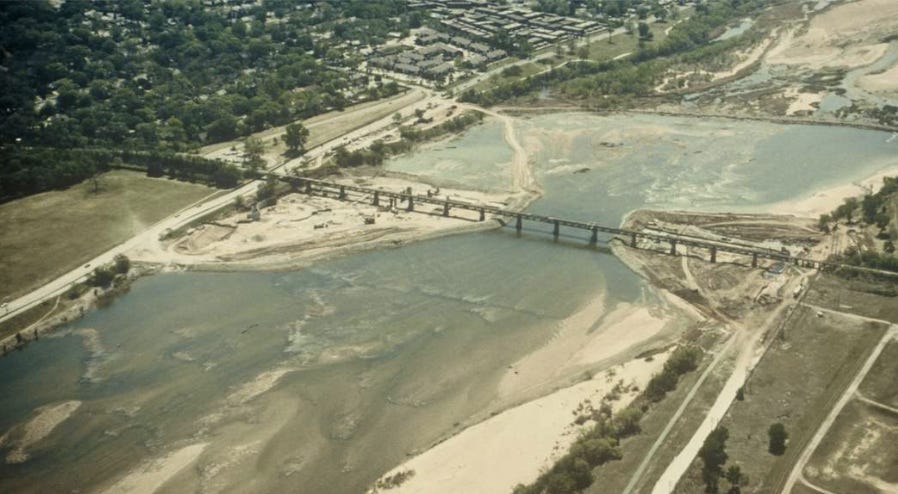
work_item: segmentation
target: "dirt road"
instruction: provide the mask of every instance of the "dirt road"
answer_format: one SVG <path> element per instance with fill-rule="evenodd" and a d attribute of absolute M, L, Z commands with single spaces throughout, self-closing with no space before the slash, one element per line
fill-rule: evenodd
<path fill-rule="evenodd" d="M 676 485 L 697 455 L 707 437 L 716 427 L 735 399 L 738 391 L 743 385 L 766 348 L 763 344 L 764 336 L 783 311 L 794 310 L 798 303 L 792 303 L 783 305 L 769 316 L 761 328 L 750 330 L 746 328 L 739 328 L 740 351 L 731 374 L 717 398 L 700 425 L 687 444 L 670 463 L 652 489 L 652 494 L 669 494 L 673 492 Z M 785 289 L 788 293 L 799 283 L 804 283 L 808 275 L 804 274 L 795 279 Z M 769 341 L 775 341 L 772 334 Z"/>

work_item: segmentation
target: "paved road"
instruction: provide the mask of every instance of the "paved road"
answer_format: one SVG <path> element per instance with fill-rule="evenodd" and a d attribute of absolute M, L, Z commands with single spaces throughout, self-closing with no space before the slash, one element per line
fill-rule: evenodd
<path fill-rule="evenodd" d="M 87 279 L 96 267 L 113 262 L 115 256 L 122 254 L 137 246 L 156 241 L 160 235 L 170 229 L 177 229 L 206 214 L 232 203 L 237 196 L 255 192 L 259 182 L 254 181 L 220 196 L 215 197 L 187 207 L 160 221 L 137 235 L 94 258 L 88 263 L 70 271 L 25 295 L 9 302 L 5 307 L 5 311 L 0 316 L 0 323 L 41 303 L 48 298 L 63 294 L 74 284 Z"/>

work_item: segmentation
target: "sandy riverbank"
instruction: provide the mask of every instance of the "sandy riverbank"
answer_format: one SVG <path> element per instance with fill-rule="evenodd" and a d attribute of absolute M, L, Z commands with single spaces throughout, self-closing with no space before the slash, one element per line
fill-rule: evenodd
<path fill-rule="evenodd" d="M 898 162 L 886 169 L 863 179 L 847 184 L 843 184 L 816 191 L 802 197 L 772 204 L 762 208 L 762 212 L 812 218 L 816 218 L 823 214 L 829 214 L 841 204 L 847 198 L 860 196 L 868 192 L 877 190 L 882 184 L 883 178 L 888 177 L 898 176 Z"/>
<path fill-rule="evenodd" d="M 133 260 L 180 268 L 231 270 L 240 269 L 282 269 L 301 266 L 318 259 L 381 247 L 401 245 L 412 241 L 465 232 L 496 228 L 500 224 L 493 220 L 479 221 L 479 212 L 453 209 L 449 217 L 443 217 L 442 209 L 431 205 L 417 205 L 415 212 L 406 211 L 405 203 L 390 205 L 387 199 L 382 199 L 380 206 L 374 206 L 372 197 L 355 196 L 348 200 L 292 193 L 279 199 L 276 205 L 262 209 L 260 221 L 248 221 L 245 213 L 237 213 L 219 221 L 197 227 L 175 241 L 161 241 L 138 248 L 129 254 Z M 336 178 L 337 182 L 399 192 L 411 187 L 414 194 L 423 194 L 429 190 L 435 197 L 505 208 L 514 197 L 504 194 L 446 188 L 439 188 L 407 179 L 383 176 L 379 177 Z"/>
<path fill-rule="evenodd" d="M 640 304 L 619 304 L 608 311 L 604 296 L 598 295 L 580 309 L 553 328 L 553 336 L 546 345 L 511 365 L 498 384 L 494 408 L 501 409 L 528 400 L 465 430 L 388 472 L 382 478 L 406 471 L 415 471 L 399 488 L 387 492 L 465 492 L 478 493 L 509 492 L 516 484 L 531 482 L 564 453 L 576 438 L 581 427 L 572 423 L 572 414 L 579 405 L 586 402 L 597 403 L 620 382 L 642 389 L 654 373 L 660 369 L 667 357 L 667 351 L 650 359 L 633 358 L 638 351 L 665 345 L 690 323 L 702 317 L 696 313 L 687 313 L 672 304 L 661 310 Z M 614 402 L 615 409 L 624 408 L 637 394 L 632 391 Z M 575 385 L 564 385 L 579 379 Z"/>
<path fill-rule="evenodd" d="M 200 443 L 184 447 L 176 451 L 155 459 L 136 469 L 110 487 L 104 490 L 102 494 L 151 494 L 155 492 L 171 478 L 196 461 L 206 447 L 207 443 Z"/>
<path fill-rule="evenodd" d="M 533 482 L 541 471 L 549 467 L 564 454 L 582 429 L 591 426 L 590 422 L 580 425 L 574 424 L 572 412 L 580 405 L 587 402 L 597 404 L 621 381 L 631 389 L 642 389 L 654 373 L 659 372 L 668 355 L 667 351 L 650 359 L 636 359 L 614 367 L 587 380 L 508 410 L 470 428 L 388 472 L 385 477 L 408 471 L 414 472 L 413 476 L 397 488 L 381 492 L 410 493 L 487 493 L 510 492 L 516 484 Z M 629 391 L 613 402 L 613 410 L 620 410 L 632 401 L 638 392 Z"/>

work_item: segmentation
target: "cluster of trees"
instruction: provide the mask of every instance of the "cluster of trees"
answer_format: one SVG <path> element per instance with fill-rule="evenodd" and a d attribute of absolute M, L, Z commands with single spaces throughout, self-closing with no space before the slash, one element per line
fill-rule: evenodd
<path fill-rule="evenodd" d="M 640 422 L 643 416 L 653 403 L 660 401 L 668 391 L 674 388 L 680 376 L 697 368 L 703 353 L 699 347 L 691 346 L 681 346 L 671 354 L 661 373 L 653 377 L 646 389 L 628 407 L 613 415 L 610 406 L 600 408 L 591 415 L 596 424 L 581 434 L 566 454 L 532 484 L 528 485 L 518 485 L 514 490 L 514 494 L 563 494 L 579 492 L 590 486 L 593 482 L 592 470 L 598 466 L 621 458 L 620 443 L 623 439 L 641 433 Z"/>
<path fill-rule="evenodd" d="M 130 269 L 130 259 L 123 254 L 119 254 L 114 259 L 112 264 L 95 268 L 88 282 L 91 286 L 107 288 L 111 285 L 117 276 L 126 276 Z"/>
<path fill-rule="evenodd" d="M 725 427 L 719 426 L 712 431 L 705 440 L 697 456 L 702 460 L 702 478 L 705 484 L 705 492 L 709 494 L 718 494 L 720 479 L 724 478 L 731 484 L 726 494 L 740 494 L 742 487 L 748 483 L 748 477 L 741 472 L 741 468 L 737 465 L 731 465 L 727 470 L 723 469 L 729 457 L 725 450 L 728 437 L 728 431 Z"/>
<path fill-rule="evenodd" d="M 146 151 L 123 149 L 77 148 L 73 149 L 57 148 L 27 148 L 20 146 L 0 147 L 0 203 L 43 191 L 71 186 L 115 167 L 125 167 L 145 170 L 149 176 L 160 177 L 165 175 L 180 180 L 204 182 L 217 187 L 228 188 L 235 186 L 242 178 L 241 170 L 217 160 L 211 160 L 197 156 L 166 151 Z"/>
<path fill-rule="evenodd" d="M 724 469 L 728 459 L 726 451 L 726 442 L 729 436 L 728 429 L 722 426 L 718 426 L 706 438 L 698 454 L 702 462 L 702 479 L 705 485 L 705 492 L 709 494 L 716 494 L 720 492 L 720 479 L 725 479 L 730 484 L 726 494 L 741 494 L 741 488 L 748 484 L 748 476 L 743 473 L 738 465 L 731 465 L 728 469 Z M 768 449 L 769 453 L 778 456 L 782 455 L 785 451 L 788 434 L 783 424 L 778 422 L 771 425 L 768 430 L 769 442 Z"/>
<path fill-rule="evenodd" d="M 643 393 L 645 398 L 654 403 L 662 400 L 668 393 L 676 388 L 679 378 L 683 375 L 696 369 L 700 361 L 703 354 L 702 350 L 696 346 L 684 346 L 677 349 L 666 362 L 661 372 L 653 377 L 647 385 Z"/>
<path fill-rule="evenodd" d="M 325 1 L 312 4 L 268 0 L 234 15 L 221 8 L 208 8 L 198 1 L 149 2 L 130 0 L 113 2 L 65 1 L 58 8 L 46 0 L 1 3 L 0 8 L 0 44 L 3 48 L 0 76 L 0 142 L 59 147 L 116 146 L 186 150 L 200 143 L 226 140 L 344 106 L 349 102 L 386 96 L 400 91 L 396 83 L 367 87 L 367 81 L 353 81 L 340 71 L 327 69 L 328 57 L 344 59 L 342 52 L 330 53 L 349 38 L 371 43 L 385 38 L 388 31 L 410 24 L 401 0 L 369 1 L 349 0 L 336 7 Z M 315 32 L 334 32 L 331 37 L 314 37 Z"/>
<path fill-rule="evenodd" d="M 885 240 L 882 253 L 869 250 L 860 250 L 853 246 L 835 260 L 845 264 L 889 271 L 898 272 L 898 257 L 894 256 L 897 224 L 890 227 L 894 213 L 890 210 L 892 203 L 898 195 L 898 177 L 883 177 L 883 186 L 876 192 L 867 194 L 860 200 L 854 197 L 847 198 L 830 214 L 824 214 L 819 217 L 818 227 L 825 232 L 829 232 L 831 224 L 836 221 L 845 220 L 849 225 L 857 219 L 868 225 L 879 228 L 878 238 Z"/>
<path fill-rule="evenodd" d="M 839 256 L 838 261 L 844 264 L 894 272 L 898 272 L 898 257 L 893 255 L 894 249 L 892 253 L 879 253 L 871 251 L 861 251 L 854 247 L 849 247 L 843 255 Z"/>
<path fill-rule="evenodd" d="M 469 111 L 447 120 L 440 124 L 425 130 L 420 130 L 410 126 L 400 126 L 400 141 L 385 143 L 381 140 L 374 141 L 369 148 L 351 151 L 347 150 L 345 146 L 341 146 L 335 149 L 334 160 L 337 166 L 343 168 L 367 165 L 380 166 L 386 157 L 409 151 L 418 143 L 435 139 L 448 134 L 460 132 L 465 129 L 482 121 L 483 113 L 476 111 Z"/>

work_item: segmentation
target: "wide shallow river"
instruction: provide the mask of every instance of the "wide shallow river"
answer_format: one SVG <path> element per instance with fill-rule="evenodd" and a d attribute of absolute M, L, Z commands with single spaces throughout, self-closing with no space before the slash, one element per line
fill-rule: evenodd
<path fill-rule="evenodd" d="M 520 238 L 509 229 L 451 237 L 317 263 L 314 267 L 290 272 L 161 274 L 139 280 L 127 295 L 46 338 L 0 360 L 0 432 L 15 429 L 0 454 L 3 461 L 25 434 L 21 427 L 45 407 L 68 401 L 82 402 L 69 419 L 26 449 L 28 461 L 0 465 L 0 492 L 101 492 L 132 472 L 128 487 L 147 487 L 171 476 L 166 492 L 361 492 L 382 473 L 440 437 L 495 412 L 497 384 L 509 365 L 547 342 L 559 324 L 589 301 L 604 294 L 606 308 L 618 302 L 654 303 L 641 281 L 603 248 L 586 248 L 584 238 L 564 236 L 558 244 L 531 229 Z M 545 194 L 530 211 L 617 226 L 626 213 L 639 207 L 747 211 L 898 167 L 898 142 L 887 133 L 823 126 L 790 126 L 713 119 L 558 114 L 515 120 L 517 136 L 528 152 Z M 488 189 L 510 188 L 511 151 L 502 139 L 502 122 L 489 121 L 461 137 L 393 161 L 391 168 Z M 192 464 L 175 475 L 178 464 Z"/>

